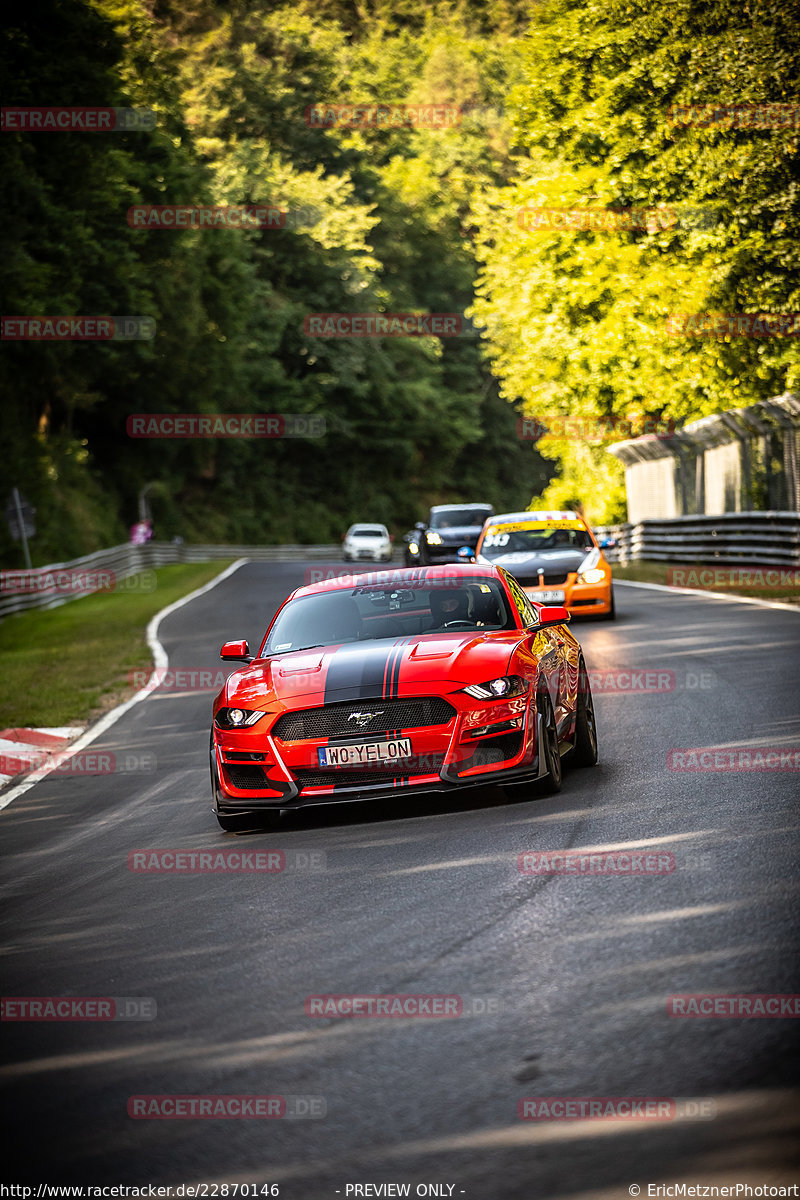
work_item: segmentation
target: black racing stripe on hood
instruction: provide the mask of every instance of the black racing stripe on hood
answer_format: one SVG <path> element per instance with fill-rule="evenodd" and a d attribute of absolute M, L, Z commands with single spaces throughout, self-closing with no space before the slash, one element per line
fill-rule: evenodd
<path fill-rule="evenodd" d="M 405 649 L 412 639 L 408 636 L 397 642 L 387 660 L 384 681 L 383 698 L 397 698 L 400 667 Z"/>
<path fill-rule="evenodd" d="M 389 658 L 394 649 L 394 643 L 376 642 L 344 645 L 334 652 L 329 663 L 325 680 L 324 703 L 332 703 L 340 701 L 381 698 L 384 694 L 384 682 Z"/>

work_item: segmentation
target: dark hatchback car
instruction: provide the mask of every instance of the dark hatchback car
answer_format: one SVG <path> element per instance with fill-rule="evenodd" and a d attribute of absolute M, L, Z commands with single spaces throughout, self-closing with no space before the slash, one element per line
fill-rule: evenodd
<path fill-rule="evenodd" d="M 485 503 L 468 503 L 455 505 L 439 505 L 431 508 L 427 522 L 419 522 L 404 538 L 405 546 L 404 557 L 406 566 L 427 565 L 459 561 L 458 550 L 466 546 L 474 553 L 481 530 L 486 520 L 494 514 L 494 507 Z"/>

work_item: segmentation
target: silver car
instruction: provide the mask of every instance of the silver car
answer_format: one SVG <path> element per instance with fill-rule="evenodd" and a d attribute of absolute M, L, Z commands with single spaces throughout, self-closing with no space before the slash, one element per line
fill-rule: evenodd
<path fill-rule="evenodd" d="M 393 540 L 385 525 L 375 524 L 355 524 L 350 526 L 343 540 L 343 557 L 345 561 L 353 561 L 366 560 L 378 562 L 390 562 L 393 554 Z"/>

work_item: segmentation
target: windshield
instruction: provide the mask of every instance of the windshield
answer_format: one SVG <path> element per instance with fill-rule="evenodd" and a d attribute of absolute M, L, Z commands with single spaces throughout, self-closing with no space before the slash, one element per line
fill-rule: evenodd
<path fill-rule="evenodd" d="M 350 530 L 348 536 L 353 537 L 359 537 L 382 538 L 387 536 L 386 531 L 381 527 L 358 527 Z"/>
<path fill-rule="evenodd" d="M 412 586 L 371 584 L 299 597 L 285 605 L 276 618 L 260 651 L 261 656 L 350 642 L 361 642 L 448 632 L 475 632 L 517 628 L 502 585 L 496 580 L 458 575 L 422 583 L 412 582 Z"/>
<path fill-rule="evenodd" d="M 476 509 L 455 508 L 434 512 L 431 516 L 430 529 L 444 529 L 457 527 L 482 526 L 487 518 L 491 515 L 491 509 Z"/>
<path fill-rule="evenodd" d="M 487 531 L 480 549 L 480 554 L 491 560 L 510 553 L 523 553 L 534 554 L 544 551 L 584 551 L 591 548 L 593 544 L 590 536 L 585 529 L 577 527 L 564 527 L 554 528 L 552 523 L 539 522 L 528 525 L 514 524 L 491 526 Z"/>

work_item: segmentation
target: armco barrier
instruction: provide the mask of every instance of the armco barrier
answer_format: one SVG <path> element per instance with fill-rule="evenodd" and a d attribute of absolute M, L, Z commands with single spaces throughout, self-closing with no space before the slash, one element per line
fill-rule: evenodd
<path fill-rule="evenodd" d="M 710 516 L 688 516 L 595 528 L 595 534 L 617 538 L 617 548 L 605 552 L 610 561 L 622 564 L 644 559 L 671 562 L 698 562 L 725 565 L 775 565 L 800 568 L 800 513 L 775 511 L 732 513 Z M 156 567 L 178 563 L 197 563 L 223 559 L 246 558 L 255 561 L 341 561 L 341 545 L 295 545 L 263 546 L 231 545 L 198 545 L 152 542 L 143 546 L 121 545 L 65 562 L 36 569 L 41 572 L 69 571 L 87 574 L 87 588 L 71 590 L 69 596 L 0 590 L 0 618 L 32 609 L 53 607 L 99 590 L 90 577 L 104 571 L 119 581 Z"/>
<path fill-rule="evenodd" d="M 41 574 L 68 571 L 76 574 L 75 582 L 67 596 L 44 592 L 16 592 L 7 588 L 0 589 L 0 619 L 13 613 L 42 608 L 51 608 L 99 590 L 104 584 L 95 582 L 98 574 L 104 572 L 118 582 L 154 568 L 177 563 L 198 563 L 216 560 L 245 558 L 255 561 L 272 561 L 341 560 L 341 545 L 293 545 L 271 546 L 221 545 L 194 545 L 159 542 L 151 542 L 142 546 L 125 544 L 92 553 L 64 563 L 52 564 L 34 570 Z M 84 573 L 87 577 L 83 588 L 79 577 Z"/>
<path fill-rule="evenodd" d="M 800 513 L 784 511 L 730 513 L 708 516 L 694 515 L 595 528 L 596 535 L 616 537 L 617 547 L 606 552 L 608 559 L 622 565 L 640 560 L 657 560 L 669 562 L 698 562 L 725 565 L 772 565 L 788 567 L 800 566 Z"/>

